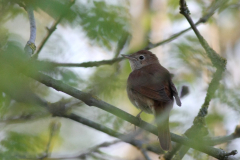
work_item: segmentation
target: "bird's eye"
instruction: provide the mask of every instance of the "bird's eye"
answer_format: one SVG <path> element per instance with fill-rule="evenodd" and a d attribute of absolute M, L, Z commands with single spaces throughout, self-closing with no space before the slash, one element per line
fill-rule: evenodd
<path fill-rule="evenodd" d="M 142 55 L 140 56 L 139 57 L 140 60 L 142 60 L 146 58 Z"/>

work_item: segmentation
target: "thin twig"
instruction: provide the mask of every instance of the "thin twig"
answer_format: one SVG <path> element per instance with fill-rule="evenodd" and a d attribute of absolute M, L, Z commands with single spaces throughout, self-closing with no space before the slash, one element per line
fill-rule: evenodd
<path fill-rule="evenodd" d="M 27 6 L 27 10 L 30 23 L 30 37 L 28 42 L 31 43 L 35 43 L 36 37 L 36 25 L 34 16 L 33 9 L 31 6 Z"/>
<path fill-rule="evenodd" d="M 48 40 L 49 38 L 56 29 L 57 25 L 59 24 L 66 14 L 67 10 L 52 24 L 53 25 L 49 28 L 47 28 L 48 33 L 47 34 L 40 44 L 36 52 L 32 57 L 32 58 L 37 59 L 39 54 L 41 51 L 43 47 Z M 75 2 L 75 0 L 71 0 L 68 7 L 70 8 Z"/>
<path fill-rule="evenodd" d="M 208 20 L 215 12 L 220 6 L 227 2 L 226 0 L 220 0 L 216 2 L 213 2 L 210 6 L 210 7 L 206 13 L 195 23 L 195 26 L 198 26 L 199 24 L 207 22 Z M 147 47 L 144 49 L 148 50 L 159 46 L 172 41 L 174 40 L 181 35 L 188 31 L 192 29 L 191 27 L 190 27 L 186 29 L 175 34 L 174 34 L 169 38 L 160 42 L 155 44 L 149 43 Z"/>
<path fill-rule="evenodd" d="M 49 155 L 49 151 L 52 141 L 53 137 L 55 136 L 58 131 L 59 133 L 60 126 L 61 126 L 60 122 L 53 121 L 52 123 L 51 121 L 50 128 L 50 133 L 49 140 L 46 147 L 46 157 L 50 156 Z"/>
<path fill-rule="evenodd" d="M 179 150 L 172 160 L 181 160 L 183 158 L 190 148 L 185 146 L 181 146 L 180 150 Z"/>
<path fill-rule="evenodd" d="M 26 5 L 26 10 L 28 14 L 30 25 L 30 37 L 26 45 L 25 46 L 24 50 L 28 57 L 31 57 L 34 52 L 36 49 L 35 43 L 36 35 L 36 26 L 33 10 L 32 6 L 28 5 L 27 7 Z"/>
<path fill-rule="evenodd" d="M 237 150 L 233 150 L 233 151 L 227 153 L 226 155 L 227 157 L 231 155 L 236 155 L 238 153 Z"/>
<path fill-rule="evenodd" d="M 42 62 L 47 64 L 46 65 L 46 66 L 53 67 L 86 67 L 84 68 L 91 67 L 95 67 L 103 65 L 110 65 L 114 63 L 118 62 L 124 59 L 123 57 L 118 57 L 120 58 L 114 58 L 110 60 L 94 61 L 79 63 L 62 63 L 46 62 Z"/>
<path fill-rule="evenodd" d="M 146 149 L 143 147 L 142 142 L 141 145 L 138 146 L 138 147 L 142 153 L 146 160 L 151 160 L 151 159 L 148 154 Z"/>
<path fill-rule="evenodd" d="M 217 137 L 206 139 L 206 138 L 203 139 L 203 143 L 207 145 L 213 146 L 223 143 L 228 142 L 236 138 L 239 138 L 240 136 L 240 135 L 234 133 L 227 136 Z"/>
<path fill-rule="evenodd" d="M 75 157 L 78 158 L 84 158 L 88 155 L 94 153 L 92 152 L 96 152 L 100 149 L 98 148 L 107 147 L 108 147 L 117 143 L 122 142 L 120 140 L 116 140 L 112 142 L 105 142 L 93 147 L 88 151 L 77 156 Z"/>
<path fill-rule="evenodd" d="M 114 59 L 118 57 L 121 51 L 129 40 L 131 36 L 130 37 L 129 33 L 124 33 L 126 34 L 123 34 L 118 42 L 114 57 Z"/>
<path fill-rule="evenodd" d="M 191 26 L 191 27 L 194 31 L 199 40 L 200 43 L 205 50 L 207 54 L 211 60 L 214 67 L 219 68 L 223 70 L 225 70 L 226 64 L 226 59 L 225 59 L 220 56 L 210 47 L 206 41 L 201 35 L 197 28 L 196 27 L 189 14 L 190 13 L 187 7 L 185 0 L 180 0 L 180 13 L 183 14 Z"/>
<path fill-rule="evenodd" d="M 143 148 L 140 149 L 142 153 L 146 160 L 151 160 L 151 159 L 148 155 L 146 150 Z"/>
<path fill-rule="evenodd" d="M 179 143 L 175 145 L 172 150 L 164 154 L 164 159 L 167 160 L 171 160 L 172 158 L 176 153 L 177 151 L 178 153 L 178 150 L 183 146 Z"/>

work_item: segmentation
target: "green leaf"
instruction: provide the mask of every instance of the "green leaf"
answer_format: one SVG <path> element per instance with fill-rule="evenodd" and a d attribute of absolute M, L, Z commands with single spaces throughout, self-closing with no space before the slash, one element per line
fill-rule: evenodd
<path fill-rule="evenodd" d="M 117 45 L 116 42 L 117 42 L 121 39 L 122 35 L 129 33 L 129 27 L 130 29 L 129 21 L 129 17 L 128 10 L 124 7 L 122 6 L 110 5 L 105 2 L 101 1 L 93 1 L 93 7 L 88 7 L 91 5 L 84 5 L 82 4 L 76 7 L 76 9 L 75 9 L 78 14 L 80 18 L 79 22 L 86 34 L 92 41 L 92 43 L 96 44 L 100 46 L 105 46 L 108 50 L 112 49 Z"/>
<path fill-rule="evenodd" d="M 13 132 L 9 132 L 8 131 L 7 136 L 4 140 L 1 141 L 1 145 L 7 150 L 3 153 L 6 155 L 11 155 L 14 157 L 22 156 L 27 157 L 29 154 L 29 157 L 34 155 L 38 155 L 36 154 L 39 153 L 43 152 L 46 147 L 46 142 L 45 138 L 38 136 L 36 136 L 24 134 Z"/>

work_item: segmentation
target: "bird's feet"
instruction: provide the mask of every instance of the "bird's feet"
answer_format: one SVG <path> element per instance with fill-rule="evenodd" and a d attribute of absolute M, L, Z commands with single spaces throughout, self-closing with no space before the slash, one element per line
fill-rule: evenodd
<path fill-rule="evenodd" d="M 138 118 L 138 122 L 139 120 L 138 124 L 140 125 L 142 120 L 140 116 L 143 111 L 142 109 L 141 112 L 135 117 Z M 136 129 L 136 124 L 135 126 L 135 131 Z"/>

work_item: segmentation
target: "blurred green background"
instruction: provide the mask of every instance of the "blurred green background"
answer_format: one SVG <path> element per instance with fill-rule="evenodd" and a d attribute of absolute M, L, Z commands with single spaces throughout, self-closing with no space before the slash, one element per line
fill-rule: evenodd
<path fill-rule="evenodd" d="M 23 90 L 30 90 L 49 103 L 62 102 L 68 103 L 72 112 L 122 133 L 126 134 L 134 131 L 133 125 L 120 119 L 113 115 L 97 108 L 88 106 L 65 94 L 48 87 L 15 71 L 17 67 L 21 68 L 22 63 L 18 63 L 17 59 L 25 60 L 24 47 L 29 37 L 29 23 L 28 16 L 22 5 L 33 5 L 37 29 L 36 47 L 40 46 L 44 38 L 49 34 L 48 30 L 56 21 L 60 22 L 39 53 L 38 60 L 65 63 L 79 63 L 91 61 L 98 61 L 121 57 L 120 54 L 132 53 L 146 47 L 150 42 L 154 44 L 163 41 L 172 35 L 189 27 L 185 17 L 179 14 L 179 1 L 175 0 L 78 0 L 74 1 L 66 0 L 43 0 L 39 1 L 21 0 L 0 0 L 0 53 L 1 57 L 0 64 L 0 150 L 0 159 L 7 160 L 30 158 L 28 159 L 37 159 L 45 154 L 47 149 L 49 155 L 46 159 L 71 159 L 86 152 L 92 147 L 105 142 L 110 142 L 116 139 L 102 132 L 65 118 L 51 117 L 47 110 L 36 105 L 23 103 L 23 99 L 30 99 L 28 92 Z M 227 67 L 214 98 L 211 102 L 206 122 L 211 136 L 221 136 L 228 135 L 234 132 L 235 126 L 239 124 L 240 98 L 240 53 L 240 4 L 239 0 L 230 0 L 226 1 L 220 0 L 189 0 L 187 1 L 194 23 L 218 4 L 216 12 L 206 23 L 200 24 L 198 28 L 203 36 L 214 50 L 223 57 L 227 59 Z M 209 83 L 215 70 L 195 34 L 191 30 L 168 43 L 151 49 L 152 52 L 158 56 L 160 63 L 174 75 L 173 80 L 180 93 L 182 86 L 188 86 L 189 94 L 182 98 L 182 107 L 174 106 L 170 118 L 170 131 L 181 135 L 189 128 L 203 103 Z M 128 100 L 126 92 L 126 81 L 131 69 L 128 61 L 124 60 L 113 64 L 87 68 L 71 67 L 44 68 L 43 72 L 48 75 L 78 89 L 88 92 L 113 105 L 133 115 L 137 115 L 139 111 Z M 145 158 L 137 148 L 126 143 L 120 142 L 85 155 L 85 159 L 141 160 Z M 183 159 L 210 160 L 215 159 L 200 152 L 190 149 Z M 236 139 L 231 142 L 222 144 L 216 147 L 229 151 L 240 148 L 240 140 Z M 158 138 L 147 132 L 142 132 L 136 137 L 149 143 L 156 143 Z M 153 122 L 154 116 L 144 113 L 140 117 L 149 123 Z M 153 159 L 157 159 L 159 155 L 149 152 L 149 156 Z M 16 61 L 7 61 L 9 57 L 14 57 Z M 52 126 L 57 124 L 56 129 Z M 51 136 L 51 143 L 48 142 Z"/>

